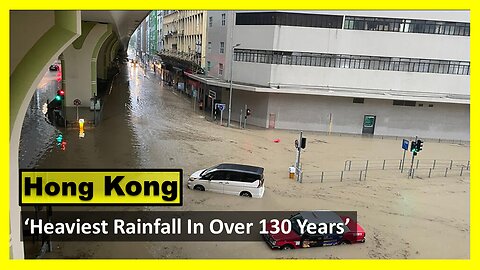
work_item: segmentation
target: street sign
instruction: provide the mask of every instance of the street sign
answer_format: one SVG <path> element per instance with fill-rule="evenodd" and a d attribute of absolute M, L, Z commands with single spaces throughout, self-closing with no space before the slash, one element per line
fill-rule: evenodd
<path fill-rule="evenodd" d="M 409 141 L 405 139 L 403 139 L 402 144 L 402 149 L 407 150 L 408 150 L 409 145 Z"/>
<path fill-rule="evenodd" d="M 224 111 L 225 109 L 226 104 L 225 106 L 225 104 L 217 103 L 216 105 L 218 110 L 219 109 L 220 111 Z"/>
<path fill-rule="evenodd" d="M 73 102 L 74 105 L 76 106 L 80 106 L 81 104 L 81 100 L 79 99 L 75 99 Z"/>
<path fill-rule="evenodd" d="M 209 90 L 209 97 L 213 99 L 216 99 L 216 92 L 212 90 Z"/>

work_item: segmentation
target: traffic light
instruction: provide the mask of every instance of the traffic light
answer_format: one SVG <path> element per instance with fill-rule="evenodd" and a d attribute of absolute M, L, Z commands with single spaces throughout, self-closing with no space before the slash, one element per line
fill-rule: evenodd
<path fill-rule="evenodd" d="M 301 145 L 300 145 L 302 149 L 305 149 L 306 145 L 306 139 L 307 138 L 303 137 L 301 139 Z"/>
<path fill-rule="evenodd" d="M 56 138 L 57 144 L 59 147 L 62 142 L 63 140 L 63 135 L 61 134 L 59 134 Z"/>
<path fill-rule="evenodd" d="M 246 114 L 248 116 L 252 115 L 251 114 L 251 110 L 248 108 L 247 107 Z"/>
<path fill-rule="evenodd" d="M 414 152 L 415 153 L 417 148 L 416 147 L 416 142 L 414 141 L 412 141 L 410 147 L 410 152 Z"/>
<path fill-rule="evenodd" d="M 58 90 L 56 96 L 55 95 L 55 100 L 60 101 L 61 101 L 64 99 L 65 91 L 63 89 L 59 89 L 61 90 Z"/>
<path fill-rule="evenodd" d="M 416 143 L 416 152 L 420 152 L 422 149 L 423 145 L 423 141 L 419 139 L 418 139 Z"/>
<path fill-rule="evenodd" d="M 64 139 L 62 134 L 60 133 L 55 139 L 57 143 L 57 145 L 61 150 L 65 151 L 66 149 L 67 142 Z"/>

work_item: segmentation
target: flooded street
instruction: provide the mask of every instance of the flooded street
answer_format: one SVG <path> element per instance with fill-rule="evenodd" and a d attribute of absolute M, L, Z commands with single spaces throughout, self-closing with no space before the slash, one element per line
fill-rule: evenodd
<path fill-rule="evenodd" d="M 45 154 L 51 152 L 53 147 L 55 144 L 55 138 L 59 131 L 45 120 L 44 112 L 41 111 L 45 105 L 55 97 L 56 92 L 59 88 L 59 84 L 56 80 L 57 71 L 47 71 L 35 91 L 27 110 L 23 124 L 20 141 L 19 158 L 19 168 L 34 168 Z"/>
<path fill-rule="evenodd" d="M 96 128 L 86 129 L 84 138 L 79 138 L 77 129 L 59 129 L 67 142 L 66 151 L 59 149 L 53 142 L 57 131 L 37 115 L 42 96 L 27 113 L 24 126 L 33 127 L 22 131 L 21 149 L 28 149 L 31 155 L 20 155 L 20 168 L 116 168 L 120 169 L 139 168 L 181 168 L 184 172 L 184 205 L 180 207 L 86 207 L 91 210 L 108 209 L 117 211 L 188 210 L 312 210 L 321 209 L 358 211 L 359 221 L 366 231 L 367 242 L 360 244 L 287 251 L 273 251 L 263 242 L 76 242 L 54 242 L 54 250 L 43 257 L 50 258 L 307 258 L 469 258 L 469 207 L 470 175 L 466 172 L 461 176 L 454 169 L 448 177 L 435 173 L 432 178 L 426 177 L 425 171 L 418 171 L 416 179 L 409 179 L 397 170 L 370 170 L 366 181 L 358 181 L 351 177 L 341 183 L 339 178 L 332 177 L 322 183 L 315 173 L 320 171 L 339 172 L 344 169 L 345 160 L 395 160 L 395 164 L 402 157 L 401 140 L 326 135 L 322 133 L 306 132 L 307 148 L 301 153 L 306 182 L 300 183 L 288 178 L 288 169 L 295 161 L 294 140 L 298 138 L 298 131 L 269 130 L 252 127 L 245 129 L 227 128 L 206 120 L 201 110 L 194 112 L 191 100 L 170 87 L 163 85 L 158 74 L 126 64 L 113 82 L 112 92 L 104 101 L 103 119 Z M 186 180 L 192 172 L 223 162 L 242 163 L 264 167 L 266 192 L 262 199 L 251 199 L 216 193 L 193 191 L 186 188 Z M 439 159 L 464 161 L 469 160 L 469 145 L 427 142 L 419 158 L 425 160 Z M 442 245 L 430 244 L 438 241 L 439 234 L 443 236 Z M 54 211 L 68 207 L 54 207 Z"/>

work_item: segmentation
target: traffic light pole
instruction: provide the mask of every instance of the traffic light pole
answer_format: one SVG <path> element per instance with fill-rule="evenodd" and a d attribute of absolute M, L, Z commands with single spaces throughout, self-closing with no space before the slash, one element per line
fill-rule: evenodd
<path fill-rule="evenodd" d="M 300 163 L 301 149 L 301 145 L 303 133 L 303 131 L 300 131 L 299 139 L 297 145 L 296 144 L 297 149 L 297 153 L 296 166 L 295 165 L 297 176 L 297 182 L 301 182 L 300 173 Z"/>
<path fill-rule="evenodd" d="M 247 109 L 247 104 L 245 104 L 245 114 L 244 125 L 244 129 L 246 129 L 247 119 L 248 115 L 247 117 L 247 111 L 248 107 Z"/>
<path fill-rule="evenodd" d="M 413 172 L 414 158 L 416 153 L 416 149 L 413 149 L 412 153 L 412 157 L 411 166 L 409 173 L 409 177 L 411 176 L 413 179 Z M 418 138 L 416 135 L 414 142 L 417 142 L 417 138 Z"/>

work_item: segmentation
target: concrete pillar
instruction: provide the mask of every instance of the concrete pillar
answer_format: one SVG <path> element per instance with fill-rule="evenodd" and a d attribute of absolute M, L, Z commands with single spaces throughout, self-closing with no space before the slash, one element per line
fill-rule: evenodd
<path fill-rule="evenodd" d="M 101 48 L 98 56 L 97 71 L 97 77 L 107 81 L 108 78 L 108 71 L 111 66 L 111 62 L 110 53 L 112 46 L 117 39 L 116 35 L 112 33 L 108 38 L 103 44 Z"/>
<path fill-rule="evenodd" d="M 110 58 L 112 62 L 115 57 L 118 51 L 118 48 L 120 44 L 119 40 L 117 40 L 113 43 L 110 53 Z"/>
<path fill-rule="evenodd" d="M 20 239 L 21 227 L 19 197 L 19 188 L 18 153 L 21 130 L 27 108 L 36 87 L 49 67 L 59 56 L 81 33 L 81 19 L 80 11 L 10 11 L 10 54 L 11 58 L 10 65 L 10 173 L 10 214 L 10 257 L 14 259 L 24 259 L 24 247 Z M 5 170 L 3 177 L 6 178 L 7 173 Z"/>
<path fill-rule="evenodd" d="M 82 35 L 63 52 L 66 72 L 63 73 L 65 81 L 65 105 L 67 108 L 67 121 L 77 120 L 73 116 L 71 108 L 75 108 L 73 101 L 78 98 L 81 102 L 81 107 L 90 107 L 90 99 L 97 94 L 97 87 L 96 83 L 97 77 L 97 61 L 98 53 L 103 43 L 112 32 L 110 25 L 106 24 L 91 22 L 82 22 Z"/>

